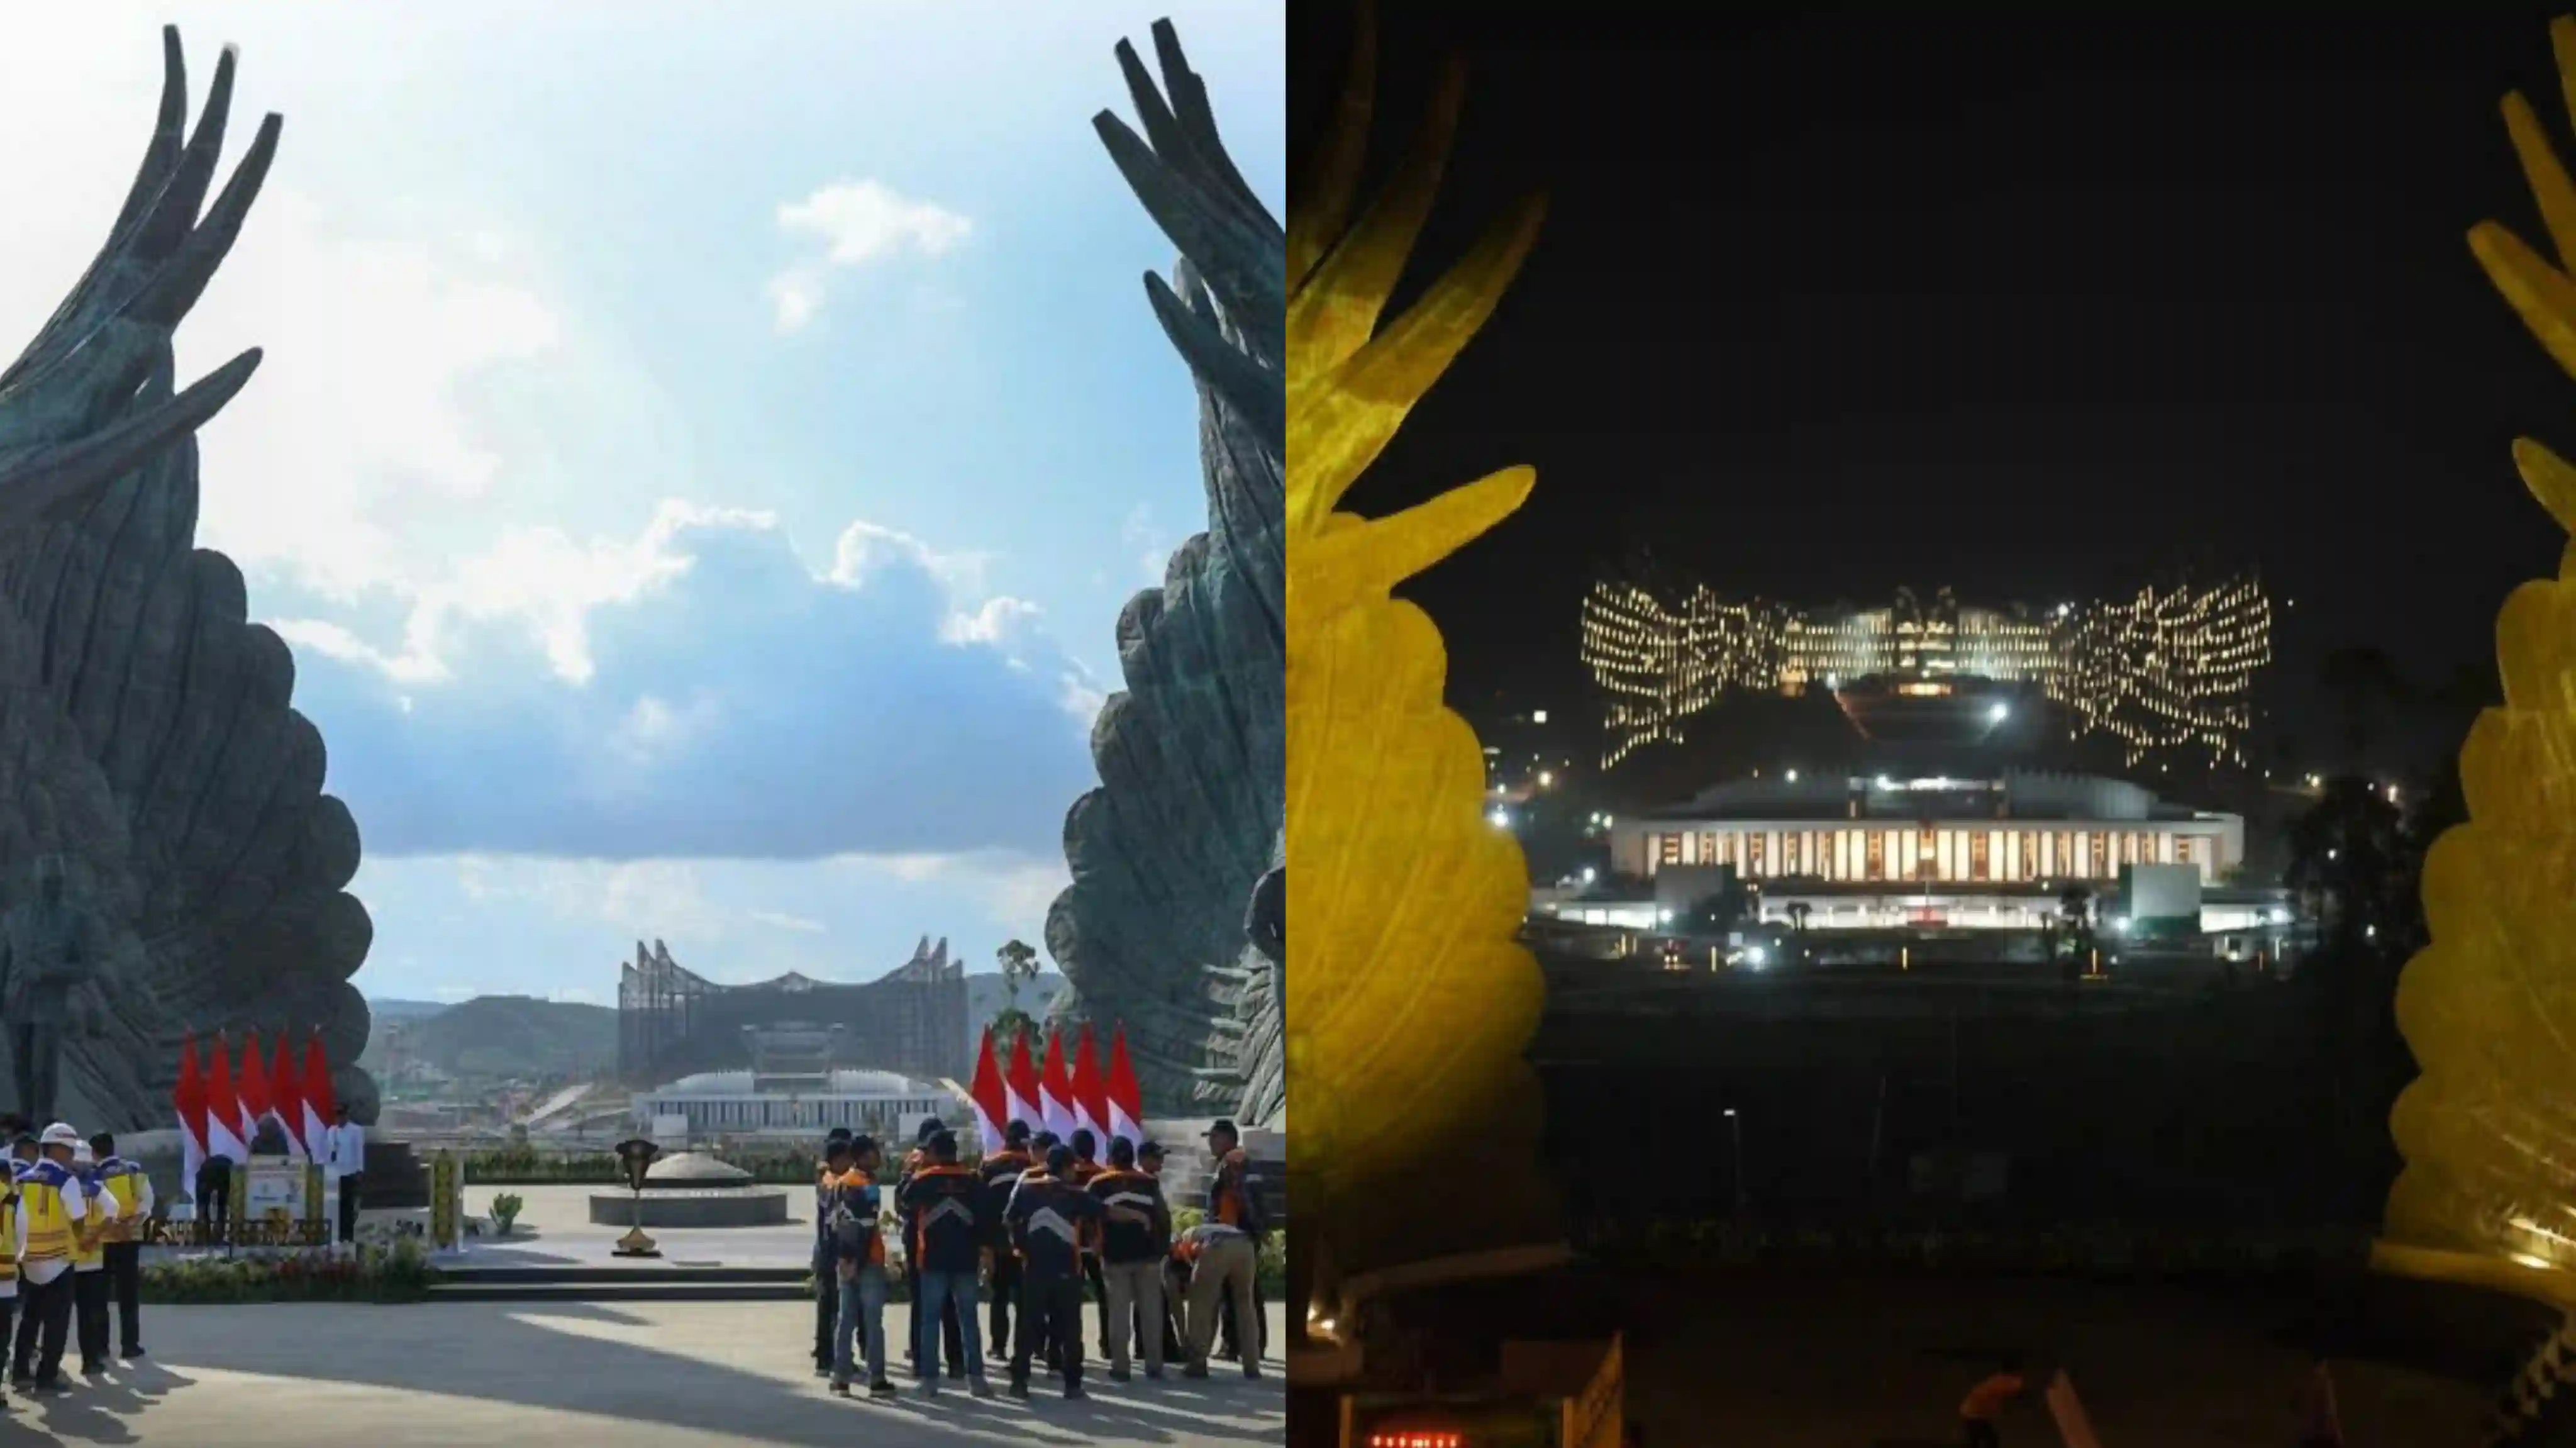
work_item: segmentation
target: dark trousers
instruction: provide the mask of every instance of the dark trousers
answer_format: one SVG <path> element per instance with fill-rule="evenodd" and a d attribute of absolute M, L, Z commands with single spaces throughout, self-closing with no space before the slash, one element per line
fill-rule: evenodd
<path fill-rule="evenodd" d="M 1012 1350 L 1012 1312 L 1018 1297 L 1022 1278 L 1021 1261 L 1009 1247 L 1001 1247 L 994 1250 L 990 1275 L 991 1300 L 989 1308 L 990 1343 L 989 1358 L 998 1361 L 1007 1359 Z"/>
<path fill-rule="evenodd" d="M 0 1351 L 9 1349 L 13 1339 L 13 1326 L 17 1319 L 18 1299 L 14 1296 L 0 1299 Z"/>
<path fill-rule="evenodd" d="M 966 1377 L 962 1325 L 956 1306 L 953 1302 L 946 1304 L 942 1315 L 943 1341 L 948 1376 L 954 1380 Z M 921 1300 L 919 1268 L 907 1255 L 904 1276 L 911 1316 L 911 1325 L 907 1332 L 906 1360 L 917 1368 L 919 1355 L 917 1321 Z"/>
<path fill-rule="evenodd" d="M 1080 1387 L 1083 1361 L 1081 1330 L 1082 1280 L 1077 1274 L 1043 1278 L 1024 1272 L 1020 1288 L 1020 1324 L 1011 1357 L 1011 1381 L 1016 1385 L 1027 1385 L 1033 1354 L 1042 1346 L 1059 1365 L 1068 1394 Z"/>
<path fill-rule="evenodd" d="M 830 1262 L 819 1261 L 814 1272 L 816 1299 L 816 1324 L 814 1357 L 818 1367 L 828 1369 L 833 1365 L 833 1329 L 836 1319 L 839 1294 L 839 1284 Z"/>
<path fill-rule="evenodd" d="M 1989 1419 L 1962 1419 L 1965 1448 L 2000 1448 L 2000 1437 L 1995 1424 Z"/>
<path fill-rule="evenodd" d="M 352 1174 L 339 1179 L 339 1239 L 344 1242 L 354 1241 L 355 1224 L 361 1201 L 363 1174 Z"/>
<path fill-rule="evenodd" d="M 19 1305 L 11 1348 L 10 1358 L 12 1379 L 22 1381 L 32 1377 L 34 1359 L 42 1316 L 42 1300 L 36 1285 L 21 1274 Z"/>
<path fill-rule="evenodd" d="M 103 1370 L 109 1355 L 110 1335 L 108 1312 L 108 1278 L 103 1265 L 95 1270 L 73 1272 L 78 1347 L 84 1374 Z"/>
<path fill-rule="evenodd" d="M 1082 1258 L 1084 1276 L 1090 1287 L 1093 1300 L 1098 1304 L 1101 1319 L 1099 1336 L 1100 1350 L 1105 1359 L 1111 1355 L 1110 1344 L 1111 1335 L 1107 1318 L 1108 1293 L 1102 1265 L 1098 1257 L 1087 1255 Z"/>
<path fill-rule="evenodd" d="M 139 1321 L 140 1242 L 109 1243 L 105 1248 L 105 1270 L 118 1317 L 120 1346 L 124 1355 L 130 1357 L 141 1353 Z"/>
<path fill-rule="evenodd" d="M 74 1308 L 75 1278 L 79 1275 L 67 1267 L 50 1282 L 41 1284 L 22 1280 L 23 1315 L 17 1335 L 12 1376 L 32 1376 L 37 1383 L 50 1385 L 58 1380 Z"/>
<path fill-rule="evenodd" d="M 226 1227 L 230 1204 L 231 1163 L 226 1158 L 212 1157 L 200 1164 L 196 1185 L 195 1201 L 198 1242 L 202 1245 L 221 1245 L 227 1240 Z"/>

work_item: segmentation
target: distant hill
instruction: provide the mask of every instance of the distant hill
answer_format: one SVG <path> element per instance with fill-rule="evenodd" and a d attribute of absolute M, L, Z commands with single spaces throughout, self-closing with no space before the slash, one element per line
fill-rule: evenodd
<path fill-rule="evenodd" d="M 450 1074 L 472 1077 L 555 1075 L 568 1077 L 603 1076 L 615 1071 L 618 1045 L 617 1012 L 605 1006 L 555 1002 L 527 996 L 486 996 L 470 999 L 428 1016 L 394 1021 L 383 1039 L 371 1041 L 369 1052 L 427 1064 Z"/>
<path fill-rule="evenodd" d="M 431 1065 L 448 1074 L 478 1077 L 545 1074 L 606 1076 L 616 1069 L 618 1031 L 613 1007 L 555 1002 L 524 996 L 481 996 L 457 1004 L 369 999 L 375 1029 L 361 1064 L 382 1072 L 395 1060 Z M 1003 1009 L 1008 997 L 1000 973 L 969 973 L 965 1051 L 970 1064 L 985 1026 Z M 1042 1020 L 1069 984 L 1061 974 L 1046 971 L 1020 988 L 1019 1008 Z"/>

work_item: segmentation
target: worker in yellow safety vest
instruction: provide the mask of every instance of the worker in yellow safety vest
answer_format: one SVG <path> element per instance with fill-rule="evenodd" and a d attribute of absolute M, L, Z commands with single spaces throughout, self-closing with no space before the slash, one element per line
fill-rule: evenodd
<path fill-rule="evenodd" d="M 113 1135 L 102 1132 L 90 1137 L 90 1145 L 97 1159 L 97 1177 L 114 1212 L 103 1236 L 107 1290 L 116 1312 L 120 1359 L 144 1357 L 139 1330 L 139 1256 L 146 1228 L 157 1204 L 150 1180 L 140 1165 L 117 1155 Z M 104 1333 L 99 1356 L 105 1357 Z"/>
<path fill-rule="evenodd" d="M 17 1182 L 23 1239 L 20 1262 L 23 1308 L 36 1326 L 34 1362 L 19 1354 L 11 1369 L 13 1380 L 23 1378 L 37 1392 L 58 1393 L 64 1390 L 60 1371 L 73 1311 L 79 1234 L 90 1216 L 90 1194 L 73 1168 L 74 1149 L 84 1143 L 70 1125 L 58 1122 L 46 1127 L 39 1138 L 42 1157 L 22 1174 Z M 22 1336 L 19 1353 L 30 1344 Z"/>
<path fill-rule="evenodd" d="M 73 1170 L 88 1197 L 88 1209 L 75 1225 L 74 1276 L 75 1339 L 80 1353 L 82 1375 L 93 1379 L 106 1371 L 108 1279 L 105 1270 L 105 1236 L 114 1219 L 114 1206 L 99 1180 L 97 1154 L 85 1139 L 74 1146 Z"/>

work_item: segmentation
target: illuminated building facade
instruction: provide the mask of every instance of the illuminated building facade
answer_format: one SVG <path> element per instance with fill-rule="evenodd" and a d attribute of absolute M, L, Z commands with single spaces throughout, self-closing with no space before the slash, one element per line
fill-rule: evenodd
<path fill-rule="evenodd" d="M 2113 882 L 2127 864 L 2177 864 L 2197 867 L 2204 883 L 2218 883 L 2243 862 L 2244 830 L 2241 817 L 2171 806 L 2137 785 L 2093 776 L 2013 773 L 1991 779 L 1818 778 L 1738 781 L 1709 790 L 1684 805 L 1617 820 L 1611 832 L 1613 870 L 1623 875 L 1650 879 L 1663 866 L 1728 866 L 1749 882 L 1801 878 L 1844 884 L 2024 885 Z"/>
<path fill-rule="evenodd" d="M 2034 610 L 1962 608 L 1946 588 L 1924 601 L 1905 589 L 1884 609 L 1812 611 L 1766 601 L 1730 601 L 1699 585 L 1671 603 L 1635 582 L 1597 582 L 1582 605 L 1582 659 L 1605 700 L 1606 768 L 1649 742 L 1682 742 L 1690 720 L 1732 692 L 1830 690 L 1857 728 L 1875 740 L 1928 732 L 1961 743 L 2007 718 L 2016 696 L 2035 695 L 2060 707 L 2072 737 L 2095 732 L 2118 740 L 2130 765 L 2160 750 L 2203 750 L 2211 760 L 2241 763 L 2253 682 L 2270 659 L 2271 604 L 2256 580 L 2235 579 L 2209 587 L 2144 588 L 2132 597 Z"/>

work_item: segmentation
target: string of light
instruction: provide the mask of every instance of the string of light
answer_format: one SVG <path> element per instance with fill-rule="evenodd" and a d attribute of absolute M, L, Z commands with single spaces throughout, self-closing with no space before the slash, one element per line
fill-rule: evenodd
<path fill-rule="evenodd" d="M 2251 685 L 2270 660 L 2271 603 L 2257 580 L 2239 577 L 2208 586 L 2145 587 L 2129 598 L 2060 605 L 2044 612 L 1962 608 L 1944 588 L 1927 603 L 1903 589 L 1888 608 L 1819 613 L 1767 601 L 1729 601 L 1700 584 L 1670 606 L 1633 581 L 1597 581 L 1582 604 L 1581 657 L 1603 697 L 1607 769 L 1649 742 L 1683 742 L 1689 722 L 1732 691 L 1801 692 L 1866 677 L 1973 678 L 2034 685 L 2071 716 L 2070 738 L 2098 732 L 2121 742 L 2128 765 L 2164 751 L 2205 751 L 2211 762 L 2243 763 L 2243 743 L 2252 723 Z"/>

